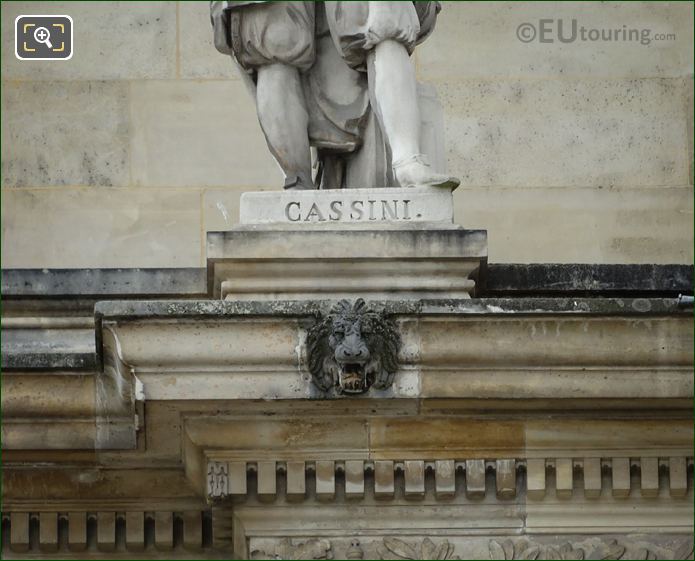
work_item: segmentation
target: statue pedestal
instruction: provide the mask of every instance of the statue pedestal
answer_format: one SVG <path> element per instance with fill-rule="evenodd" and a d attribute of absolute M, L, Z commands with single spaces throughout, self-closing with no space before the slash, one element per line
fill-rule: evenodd
<path fill-rule="evenodd" d="M 476 286 L 471 274 L 487 263 L 487 232 L 483 230 L 466 230 L 453 223 L 452 191 L 433 188 L 377 188 L 319 191 L 254 192 L 241 195 L 240 225 L 231 231 L 207 233 L 208 278 L 214 298 L 237 300 L 295 300 L 337 298 L 399 299 L 470 298 Z"/>

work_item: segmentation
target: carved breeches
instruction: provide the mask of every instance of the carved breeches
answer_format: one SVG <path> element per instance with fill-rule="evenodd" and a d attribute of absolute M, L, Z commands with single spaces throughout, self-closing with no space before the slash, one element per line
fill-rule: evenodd
<path fill-rule="evenodd" d="M 376 2 L 362 1 L 326 1 L 325 6 L 326 20 L 335 44 L 347 64 L 356 69 L 365 70 L 367 53 L 377 44 L 388 39 L 396 40 L 404 45 L 411 54 L 415 45 L 425 39 L 433 30 L 439 8 L 439 2 L 419 2 L 383 1 Z"/>
<path fill-rule="evenodd" d="M 393 39 L 405 45 L 409 52 L 433 30 L 439 6 L 438 2 L 382 1 L 377 2 L 361 1 L 338 1 L 316 2 L 288 1 L 268 2 L 241 6 L 229 10 L 229 39 L 232 51 L 238 63 L 245 69 L 251 72 L 260 66 L 275 63 L 284 63 L 304 71 L 310 68 L 314 62 L 316 54 L 316 36 L 325 32 L 327 27 L 338 51 L 348 65 L 355 69 L 364 70 L 367 52 L 380 42 L 387 39 Z M 325 10 L 325 14 L 316 14 L 316 10 Z"/>
<path fill-rule="evenodd" d="M 315 61 L 315 43 L 314 39 L 315 19 L 315 3 L 310 1 L 281 1 L 245 6 L 230 13 L 230 31 L 233 52 L 238 63 L 247 70 L 274 63 L 284 63 L 305 70 L 309 69 Z"/>

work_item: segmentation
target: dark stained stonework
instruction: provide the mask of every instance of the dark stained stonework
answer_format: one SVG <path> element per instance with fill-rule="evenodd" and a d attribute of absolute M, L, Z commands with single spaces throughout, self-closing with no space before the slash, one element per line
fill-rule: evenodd
<path fill-rule="evenodd" d="M 55 327 L 46 329 L 42 328 L 13 325 L 4 319 L 3 323 L 2 350 L 2 368 L 8 370 L 64 369 L 73 370 L 90 369 L 96 367 L 95 339 L 93 327 L 85 328 L 65 328 Z"/>
<path fill-rule="evenodd" d="M 12 351 L 6 352 L 3 351 L 1 364 L 3 370 L 52 370 L 56 369 L 75 370 L 92 369 L 96 367 L 95 352 L 90 352 L 37 353 L 25 352 L 16 353 Z"/>
<path fill-rule="evenodd" d="M 138 268 L 134 269 L 2 269 L 2 293 L 4 297 L 49 297 L 53 298 L 69 296 L 90 297 L 122 296 L 126 297 L 143 296 L 174 295 L 182 297 L 191 296 L 204 296 L 206 292 L 205 268 L 172 268 L 150 269 Z"/>
<path fill-rule="evenodd" d="M 667 294 L 693 294 L 693 267 L 689 265 L 613 264 L 488 264 L 486 277 L 481 284 L 481 296 L 501 296 L 581 294 L 594 295 L 615 293 L 632 294 L 646 294 L 650 293 Z"/>
<path fill-rule="evenodd" d="M 497 264 L 491 263 L 477 280 L 478 296 L 504 296 L 581 295 L 591 296 L 608 295 L 673 295 L 693 293 L 693 266 L 687 265 L 611 264 Z M 2 294 L 4 298 L 56 298 L 75 297 L 101 299 L 112 297 L 126 298 L 143 297 L 158 298 L 170 296 L 184 298 L 203 298 L 209 294 L 206 268 L 133 269 L 2 269 Z"/>
<path fill-rule="evenodd" d="M 549 298 L 482 298 L 451 300 L 389 301 L 368 301 L 370 308 L 392 314 L 422 314 L 492 315 L 603 314 L 630 315 L 691 313 L 678 304 L 678 298 Z M 101 301 L 94 307 L 97 325 L 100 320 L 170 318 L 208 318 L 236 316 L 249 316 L 298 317 L 315 318 L 317 309 L 328 313 L 335 302 L 330 300 L 310 301 L 283 301 L 267 302 L 245 301 L 241 302 L 200 300 L 161 300 L 157 301 Z"/>

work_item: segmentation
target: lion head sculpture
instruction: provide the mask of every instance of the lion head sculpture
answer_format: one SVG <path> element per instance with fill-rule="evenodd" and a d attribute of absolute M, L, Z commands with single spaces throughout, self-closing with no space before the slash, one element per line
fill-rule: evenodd
<path fill-rule="evenodd" d="M 383 312 L 379 313 L 369 310 L 363 299 L 358 299 L 353 306 L 346 299 L 339 302 L 307 332 L 308 365 L 314 382 L 320 389 L 327 391 L 334 387 L 339 393 L 357 394 L 366 392 L 369 388 L 386 389 L 391 385 L 398 366 L 398 352 L 400 345 L 400 337 L 394 323 Z"/>

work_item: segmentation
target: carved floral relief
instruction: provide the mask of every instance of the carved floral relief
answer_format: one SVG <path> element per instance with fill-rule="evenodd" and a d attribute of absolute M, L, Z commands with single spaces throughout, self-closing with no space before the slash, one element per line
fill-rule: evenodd
<path fill-rule="evenodd" d="M 324 538 L 297 539 L 283 538 L 251 551 L 251 559 L 335 559 L 442 560 L 470 559 L 513 560 L 581 560 L 674 559 L 678 560 L 693 559 L 693 539 L 689 538 L 661 536 L 648 538 L 644 536 L 622 539 L 580 536 L 560 544 L 528 538 L 496 538 L 487 540 L 487 552 L 484 548 L 485 538 L 459 538 L 453 541 L 438 537 L 415 538 L 387 536 L 376 538 L 352 538 L 347 541 L 343 538 L 330 539 Z"/>

